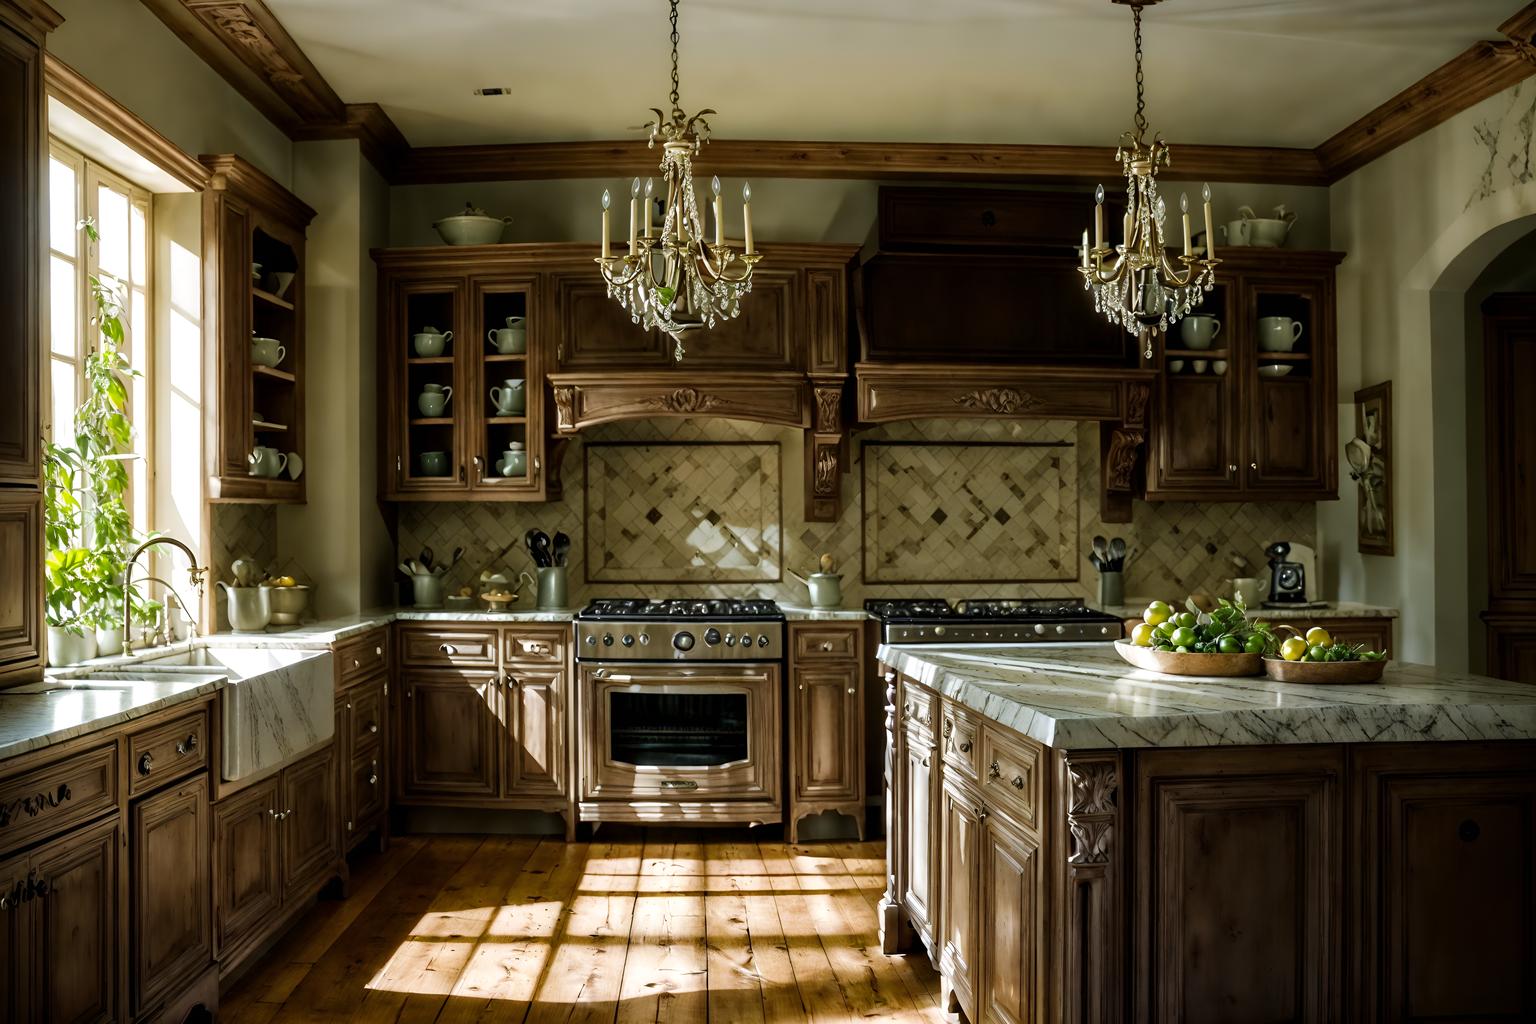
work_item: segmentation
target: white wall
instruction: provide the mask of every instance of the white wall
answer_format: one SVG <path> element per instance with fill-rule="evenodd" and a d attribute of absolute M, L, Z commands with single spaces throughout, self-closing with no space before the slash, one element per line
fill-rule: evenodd
<path fill-rule="evenodd" d="M 64 24 L 48 37 L 47 48 L 191 155 L 236 152 L 286 186 L 292 175 L 292 142 L 211 68 L 139 0 L 49 0 L 65 19 Z"/>
<path fill-rule="evenodd" d="M 359 611 L 385 601 L 391 546 L 376 500 L 376 404 L 374 304 L 374 269 L 366 249 L 387 230 L 383 183 L 354 140 L 302 143 L 295 147 L 295 191 L 318 211 L 307 240 L 306 317 L 306 504 L 278 508 L 278 557 L 281 562 L 294 561 L 317 582 L 313 608 L 323 618 Z"/>
<path fill-rule="evenodd" d="M 1531 229 L 1536 212 L 1536 182 L 1516 180 L 1532 142 L 1517 123 L 1536 103 L 1536 82 L 1526 82 L 1489 99 L 1371 163 L 1330 188 L 1332 247 L 1349 253 L 1339 272 L 1339 413 L 1342 439 L 1353 432 L 1353 391 L 1363 386 L 1392 379 L 1394 408 L 1396 556 L 1362 556 L 1355 549 L 1355 486 L 1344 476 L 1340 502 L 1320 506 L 1320 528 L 1339 597 L 1401 607 L 1398 643 L 1403 658 L 1455 668 L 1467 666 L 1469 627 L 1466 613 L 1468 530 L 1482 527 L 1467 517 L 1467 380 L 1465 292 L 1494 257 Z"/>

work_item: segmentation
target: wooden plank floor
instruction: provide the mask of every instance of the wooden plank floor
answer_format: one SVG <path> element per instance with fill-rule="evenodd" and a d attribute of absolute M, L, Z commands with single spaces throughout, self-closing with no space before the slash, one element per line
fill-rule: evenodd
<path fill-rule="evenodd" d="M 884 847 L 878 842 L 792 846 L 740 832 L 603 831 L 598 842 L 576 843 L 512 837 L 412 836 L 395 838 L 387 853 L 362 856 L 354 865 L 350 899 L 320 902 L 224 999 L 219 1019 L 235 1024 L 329 1020 L 409 1022 L 517 1022 L 777 1024 L 781 1022 L 942 1022 L 938 979 L 924 955 L 885 957 L 879 950 L 875 909 L 884 884 Z"/>

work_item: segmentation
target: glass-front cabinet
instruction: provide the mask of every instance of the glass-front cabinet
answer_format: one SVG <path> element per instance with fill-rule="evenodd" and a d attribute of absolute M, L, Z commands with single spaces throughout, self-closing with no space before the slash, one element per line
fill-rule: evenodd
<path fill-rule="evenodd" d="M 542 500 L 547 496 L 543 387 L 545 365 L 542 280 L 511 246 L 393 250 L 374 253 L 380 267 L 381 396 L 380 423 L 385 464 L 381 476 L 381 495 L 388 500 Z"/>
<path fill-rule="evenodd" d="M 1218 283 L 1199 308 L 1160 339 L 1155 364 L 1160 371 L 1151 425 L 1147 474 L 1147 500 L 1325 500 L 1337 497 L 1336 350 L 1334 316 L 1334 268 L 1344 254 L 1235 246 L 1219 252 Z"/>

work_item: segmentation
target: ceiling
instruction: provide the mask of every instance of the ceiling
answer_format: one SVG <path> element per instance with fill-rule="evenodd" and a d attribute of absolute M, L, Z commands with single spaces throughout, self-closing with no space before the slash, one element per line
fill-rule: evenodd
<path fill-rule="evenodd" d="M 712 122 L 718 138 L 843 141 L 1104 144 L 1130 125 L 1134 94 L 1130 11 L 1101 0 L 681 0 L 682 106 L 719 110 Z M 668 106 L 668 33 L 666 0 L 267 0 L 268 5 L 345 102 L 379 102 L 414 146 L 628 138 L 653 106 Z M 1523 0 L 1167 0 L 1144 13 L 1148 114 L 1153 129 L 1184 143 L 1313 147 L 1481 39 L 1498 38 L 1496 27 L 1523 5 Z M 477 98 L 472 89 L 509 86 L 510 96 Z"/>

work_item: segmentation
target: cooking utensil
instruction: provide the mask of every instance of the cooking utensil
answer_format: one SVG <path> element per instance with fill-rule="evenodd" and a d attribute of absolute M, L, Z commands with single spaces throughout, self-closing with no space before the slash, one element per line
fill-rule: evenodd
<path fill-rule="evenodd" d="M 429 546 L 424 546 L 419 558 L 420 564 L 429 571 L 432 569 L 433 559 L 433 549 Z"/>
<path fill-rule="evenodd" d="M 1095 535 L 1092 540 L 1092 544 L 1093 552 L 1097 555 L 1101 562 L 1107 562 L 1109 557 L 1108 552 L 1108 543 L 1103 535 Z"/>
<path fill-rule="evenodd" d="M 552 566 L 552 557 L 550 551 L 550 537 L 540 529 L 529 529 L 524 541 L 537 568 L 546 568 Z"/>
<path fill-rule="evenodd" d="M 568 555 L 571 544 L 571 539 L 567 534 L 557 531 L 553 538 L 552 557 L 554 566 L 566 566 L 568 562 Z"/>
<path fill-rule="evenodd" d="M 450 568 L 459 562 L 464 552 L 464 548 L 461 546 L 455 548 L 449 563 Z"/>
<path fill-rule="evenodd" d="M 1112 571 L 1122 571 L 1127 549 L 1127 545 L 1123 538 L 1117 537 L 1111 540 L 1109 545 L 1110 567 Z"/>
<path fill-rule="evenodd" d="M 1090 552 L 1089 559 L 1092 565 L 1101 572 L 1105 570 L 1105 562 L 1098 556 L 1097 552 Z"/>

